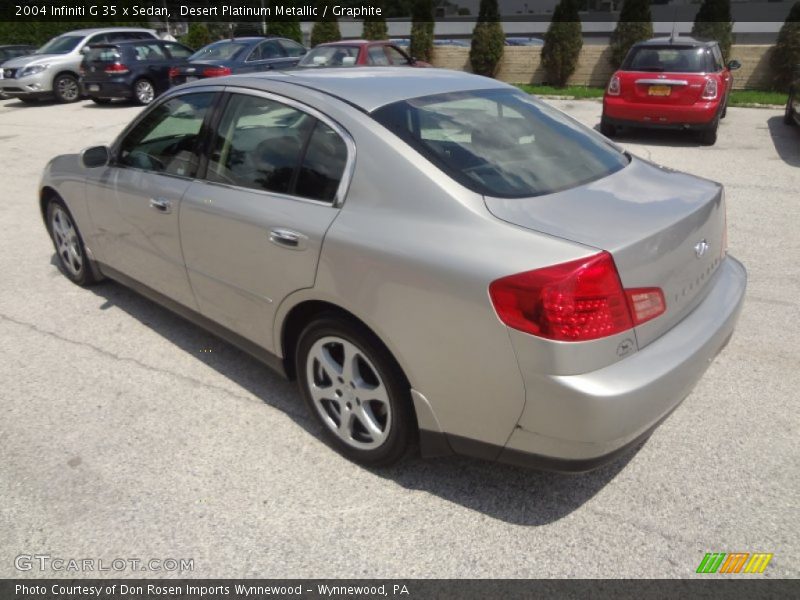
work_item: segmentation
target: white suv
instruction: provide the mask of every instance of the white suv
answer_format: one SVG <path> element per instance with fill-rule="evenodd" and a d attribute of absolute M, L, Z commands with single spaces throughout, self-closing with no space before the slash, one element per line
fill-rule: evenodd
<path fill-rule="evenodd" d="M 131 39 L 159 39 L 155 30 L 137 28 L 104 28 L 77 30 L 63 34 L 52 39 L 33 54 L 13 59 L 2 64 L 2 77 L 0 77 L 0 92 L 27 102 L 34 102 L 43 97 L 54 96 L 61 103 L 75 102 L 80 99 L 79 70 L 85 48 L 91 44 L 110 43 Z"/>

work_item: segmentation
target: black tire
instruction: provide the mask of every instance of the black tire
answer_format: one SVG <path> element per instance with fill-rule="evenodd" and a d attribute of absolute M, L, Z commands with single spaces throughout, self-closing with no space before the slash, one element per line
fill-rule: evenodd
<path fill-rule="evenodd" d="M 702 145 L 711 146 L 715 144 L 717 140 L 717 137 L 719 122 L 718 118 L 710 128 L 700 131 L 698 135 L 698 139 Z"/>
<path fill-rule="evenodd" d="M 70 103 L 77 102 L 81 97 L 80 87 L 76 77 L 68 73 L 61 73 L 53 80 L 53 93 L 56 99 L 60 103 Z"/>
<path fill-rule="evenodd" d="M 723 107 L 722 111 L 720 115 L 720 119 L 724 119 L 726 117 L 727 113 L 727 98 L 725 104 Z"/>
<path fill-rule="evenodd" d="M 792 114 L 792 108 L 791 108 L 794 97 L 794 92 L 791 92 L 788 97 L 783 120 L 786 125 L 792 126 L 797 125 L 795 121 Z"/>
<path fill-rule="evenodd" d="M 295 352 L 295 364 L 299 389 L 314 419 L 321 425 L 325 436 L 337 451 L 352 461 L 371 467 L 385 467 L 396 463 L 405 457 L 414 449 L 417 436 L 417 426 L 410 395 L 410 386 L 388 350 L 372 333 L 360 324 L 328 313 L 310 323 L 300 335 Z M 341 370 L 330 371 L 337 376 L 330 378 L 319 362 L 319 349 L 324 349 L 333 360 L 327 364 L 329 368 L 341 359 Z M 359 366 L 353 368 L 351 381 L 345 368 L 346 342 L 357 352 L 351 362 Z M 311 390 L 312 380 L 318 395 L 331 396 L 316 402 Z M 376 400 L 382 383 L 388 403 Z M 373 425 L 378 425 L 377 434 L 372 434 L 366 424 L 371 418 Z M 381 442 L 375 448 L 356 447 Z M 342 425 L 346 410 L 346 423 L 353 423 L 350 427 Z M 374 398 L 369 400 L 370 390 L 376 390 Z M 347 429 L 351 435 L 347 436 L 342 431 Z M 358 379 L 358 385 L 351 384 Z"/>
<path fill-rule="evenodd" d="M 91 101 L 99 105 L 106 105 L 111 103 L 111 99 L 110 98 L 90 97 Z"/>
<path fill-rule="evenodd" d="M 78 285 L 86 286 L 96 283 L 99 279 L 95 276 L 95 272 L 86 253 L 84 244 L 79 231 L 69 210 L 60 198 L 52 197 L 47 204 L 46 217 L 47 229 L 52 239 L 58 260 L 59 268 L 66 277 Z M 74 232 L 74 239 L 70 236 L 64 234 L 67 222 Z M 60 225 L 55 224 L 58 218 Z"/>
<path fill-rule="evenodd" d="M 617 132 L 617 128 L 606 120 L 606 119 L 601 117 L 600 130 L 601 134 L 609 138 L 615 137 Z"/>
<path fill-rule="evenodd" d="M 135 81 L 131 89 L 133 102 L 142 106 L 150 104 L 156 98 L 157 94 L 154 83 L 145 78 L 140 78 Z"/>

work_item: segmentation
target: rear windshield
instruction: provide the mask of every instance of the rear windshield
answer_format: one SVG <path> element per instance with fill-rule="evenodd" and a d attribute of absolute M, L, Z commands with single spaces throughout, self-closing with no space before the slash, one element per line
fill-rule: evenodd
<path fill-rule="evenodd" d="M 712 58 L 709 51 L 705 47 L 646 46 L 631 49 L 622 66 L 622 70 L 637 71 L 660 72 L 700 73 L 714 71 L 711 64 Z"/>
<path fill-rule="evenodd" d="M 86 60 L 90 62 L 110 62 L 112 63 L 121 60 L 121 56 L 118 49 L 115 47 L 90 47 L 86 55 Z"/>
<path fill-rule="evenodd" d="M 67 54 L 77 47 L 77 46 L 83 38 L 83 36 L 72 36 L 66 35 L 54 38 L 37 50 L 36 54 Z"/>
<path fill-rule="evenodd" d="M 460 183 L 481 194 L 509 198 L 542 195 L 578 186 L 614 173 L 628 164 L 628 157 L 596 133 L 542 102 L 516 90 L 482 90 L 434 95 L 391 104 L 376 110 L 371 116 Z"/>
<path fill-rule="evenodd" d="M 307 53 L 299 63 L 300 66 L 309 67 L 331 67 L 354 66 L 359 53 L 359 46 L 347 46 L 337 45 L 335 46 L 323 46 L 315 48 Z"/>
<path fill-rule="evenodd" d="M 239 55 L 244 49 L 250 46 L 249 44 L 239 43 L 226 40 L 213 43 L 202 48 L 189 57 L 189 61 L 196 60 L 227 60 L 232 59 Z"/>

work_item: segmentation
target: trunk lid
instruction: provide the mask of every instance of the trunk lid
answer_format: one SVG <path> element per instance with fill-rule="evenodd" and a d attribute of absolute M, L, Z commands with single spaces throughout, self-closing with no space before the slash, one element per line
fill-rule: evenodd
<path fill-rule="evenodd" d="M 626 289 L 656 287 L 662 288 L 666 302 L 665 313 L 635 328 L 638 346 L 642 348 L 670 329 L 700 303 L 709 289 L 708 284 L 722 261 L 725 225 L 724 191 L 719 184 L 658 166 L 634 157 L 629 165 L 607 177 L 573 189 L 536 197 L 510 199 L 485 197 L 487 208 L 495 217 L 519 226 L 583 244 L 612 254 L 623 285 Z"/>
<path fill-rule="evenodd" d="M 639 71 L 624 71 L 616 73 L 620 80 L 621 94 L 627 102 L 660 106 L 664 105 L 675 106 L 688 106 L 700 101 L 707 79 L 707 75 L 692 73 L 663 73 Z"/>

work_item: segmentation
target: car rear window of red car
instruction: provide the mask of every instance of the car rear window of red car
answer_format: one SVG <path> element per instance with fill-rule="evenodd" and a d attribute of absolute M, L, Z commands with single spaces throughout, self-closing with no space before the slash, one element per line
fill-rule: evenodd
<path fill-rule="evenodd" d="M 632 48 L 620 69 L 627 71 L 700 73 L 713 71 L 713 60 L 710 50 L 705 47 L 695 47 L 667 45 L 663 46 L 644 46 Z"/>

